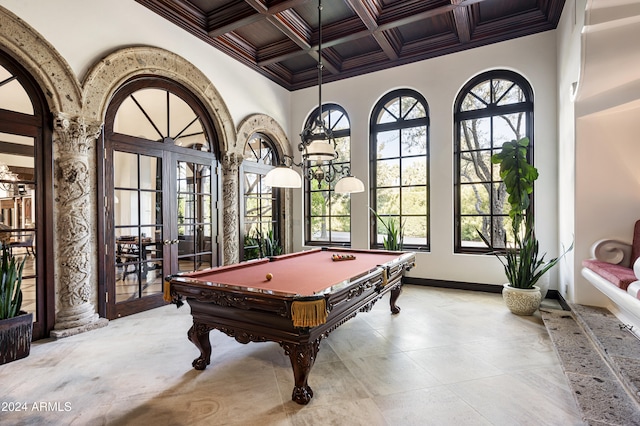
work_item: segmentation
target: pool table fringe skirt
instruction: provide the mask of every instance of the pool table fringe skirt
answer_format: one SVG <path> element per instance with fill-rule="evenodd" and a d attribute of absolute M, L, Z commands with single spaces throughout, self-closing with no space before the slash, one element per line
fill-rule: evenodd
<path fill-rule="evenodd" d="M 171 303 L 172 301 L 171 295 L 170 294 L 170 290 L 171 284 L 169 281 L 165 280 L 163 284 L 163 300 L 168 303 Z"/>
<path fill-rule="evenodd" d="M 326 302 L 324 298 L 322 299 L 307 301 L 293 301 L 291 305 L 291 316 L 294 327 L 315 327 L 326 322 L 328 314 L 327 313 Z"/>

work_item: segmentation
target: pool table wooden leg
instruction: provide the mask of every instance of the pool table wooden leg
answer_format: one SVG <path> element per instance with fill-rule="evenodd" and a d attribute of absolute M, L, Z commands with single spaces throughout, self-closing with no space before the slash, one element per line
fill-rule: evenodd
<path fill-rule="evenodd" d="M 203 370 L 210 364 L 211 352 L 212 350 L 209 338 L 209 333 L 212 328 L 204 324 L 200 323 L 194 321 L 192 326 L 188 332 L 188 338 L 200 351 L 200 356 L 192 361 L 192 366 L 197 370 Z"/>
<path fill-rule="evenodd" d="M 299 404 L 307 405 L 313 396 L 313 391 L 307 383 L 310 371 L 315 361 L 319 348 L 320 338 L 315 341 L 310 343 L 298 344 L 282 343 L 281 345 L 290 359 L 294 374 L 295 385 L 292 394 L 292 400 Z"/>
<path fill-rule="evenodd" d="M 399 306 L 396 305 L 396 302 L 401 293 L 402 289 L 401 285 L 396 288 L 391 290 L 390 293 L 390 306 L 392 314 L 398 314 L 401 310 Z"/>

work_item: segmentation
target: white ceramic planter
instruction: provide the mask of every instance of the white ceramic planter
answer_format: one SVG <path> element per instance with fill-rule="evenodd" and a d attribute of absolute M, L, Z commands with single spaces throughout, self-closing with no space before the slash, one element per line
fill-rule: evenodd
<path fill-rule="evenodd" d="M 511 287 L 509 284 L 504 284 L 502 294 L 506 305 L 511 311 L 513 313 L 517 315 L 532 315 L 539 307 L 542 299 L 540 289 L 537 285 L 530 289 L 524 289 Z"/>

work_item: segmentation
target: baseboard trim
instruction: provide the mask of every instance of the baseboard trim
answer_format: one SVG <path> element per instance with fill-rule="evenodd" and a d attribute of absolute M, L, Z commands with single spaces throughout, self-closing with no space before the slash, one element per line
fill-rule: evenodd
<path fill-rule="evenodd" d="M 445 288 L 493 293 L 502 293 L 502 285 L 475 283 L 455 281 L 441 280 L 424 278 L 408 277 L 403 277 L 403 283 L 409 284 Z M 546 298 L 557 300 L 564 310 L 571 310 L 568 304 L 562 295 L 556 290 L 548 290 Z"/>

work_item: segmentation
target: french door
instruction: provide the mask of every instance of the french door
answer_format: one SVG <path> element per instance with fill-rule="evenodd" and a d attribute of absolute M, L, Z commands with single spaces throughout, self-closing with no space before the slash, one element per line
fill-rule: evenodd
<path fill-rule="evenodd" d="M 218 190 L 215 164 L 210 160 L 168 151 L 141 149 L 116 143 L 109 159 L 113 170 L 111 210 L 107 212 L 107 220 L 113 224 L 109 237 L 111 251 L 107 250 L 107 263 L 111 265 L 107 272 L 107 317 L 112 319 L 159 306 L 165 303 L 162 298 L 164 277 L 179 272 L 203 269 L 219 264 L 219 252 L 216 241 L 218 219 L 215 204 Z"/>
<path fill-rule="evenodd" d="M 98 152 L 101 156 L 100 185 L 104 192 L 103 244 L 99 245 L 103 251 L 103 280 L 99 287 L 105 290 L 99 293 L 100 314 L 112 319 L 149 309 L 164 304 L 163 295 L 164 277 L 178 272 L 197 270 L 219 265 L 221 258 L 218 241 L 220 214 L 217 206 L 220 189 L 216 152 L 215 133 L 203 107 L 190 93 L 176 83 L 161 78 L 145 76 L 127 83 L 115 94 L 107 110 L 104 135 L 104 149 Z"/>

